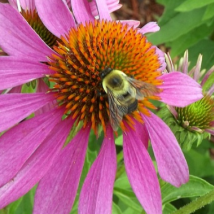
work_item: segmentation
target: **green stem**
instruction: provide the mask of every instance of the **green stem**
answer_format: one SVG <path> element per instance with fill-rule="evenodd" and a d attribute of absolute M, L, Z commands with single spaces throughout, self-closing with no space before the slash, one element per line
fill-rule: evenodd
<path fill-rule="evenodd" d="M 124 173 L 125 169 L 124 163 L 122 162 L 123 158 L 123 150 L 121 151 L 117 154 L 117 159 L 118 167 L 115 180 L 116 180 Z"/>
<path fill-rule="evenodd" d="M 198 198 L 185 206 L 174 212 L 171 214 L 190 214 L 203 207 L 208 204 L 209 204 L 214 201 L 214 188 L 213 190 L 206 194 Z"/>
<path fill-rule="evenodd" d="M 118 163 L 123 160 L 123 150 L 121 150 L 117 155 L 117 163 Z"/>
<path fill-rule="evenodd" d="M 121 165 L 118 167 L 115 180 L 117 180 L 125 171 L 125 167 L 123 163 L 122 165 Z"/>

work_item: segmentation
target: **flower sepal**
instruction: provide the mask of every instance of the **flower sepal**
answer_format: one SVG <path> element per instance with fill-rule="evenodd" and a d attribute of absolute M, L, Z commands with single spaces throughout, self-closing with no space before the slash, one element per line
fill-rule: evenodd
<path fill-rule="evenodd" d="M 207 139 L 209 137 L 210 139 L 210 134 L 201 130 L 187 129 L 188 124 L 185 124 L 186 126 L 180 124 L 178 121 L 172 114 L 167 107 L 163 107 L 158 113 L 158 114 L 170 128 L 174 134 L 182 149 L 183 150 L 187 151 L 191 149 L 194 146 L 198 146 L 202 143 L 203 139 Z"/>

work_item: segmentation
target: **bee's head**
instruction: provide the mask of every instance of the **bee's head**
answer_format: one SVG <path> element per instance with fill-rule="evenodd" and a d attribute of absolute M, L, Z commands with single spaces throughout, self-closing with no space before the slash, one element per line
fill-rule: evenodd
<path fill-rule="evenodd" d="M 100 78 L 103 80 L 113 69 L 109 67 L 106 67 L 105 69 L 100 72 Z"/>

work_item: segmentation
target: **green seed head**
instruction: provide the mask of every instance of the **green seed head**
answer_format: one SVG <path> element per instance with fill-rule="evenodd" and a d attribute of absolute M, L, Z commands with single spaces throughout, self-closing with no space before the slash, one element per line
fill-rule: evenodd
<path fill-rule="evenodd" d="M 205 95 L 202 99 L 186 107 L 182 108 L 175 107 L 178 114 L 177 119 L 179 124 L 191 131 L 203 132 L 204 130 L 212 127 L 211 122 L 214 121 L 214 101 L 209 95 Z"/>

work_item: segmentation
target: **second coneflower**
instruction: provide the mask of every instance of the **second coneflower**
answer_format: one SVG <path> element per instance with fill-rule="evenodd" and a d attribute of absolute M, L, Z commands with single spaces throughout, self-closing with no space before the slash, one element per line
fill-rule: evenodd
<path fill-rule="evenodd" d="M 204 138 L 210 137 L 210 134 L 214 134 L 214 102 L 213 95 L 214 91 L 213 78 L 214 66 L 207 71 L 205 75 L 201 68 L 202 59 L 202 55 L 199 55 L 196 65 L 190 70 L 189 67 L 188 55 L 188 51 L 186 51 L 183 58 L 180 61 L 178 70 L 192 77 L 195 81 L 200 83 L 203 89 L 203 98 L 194 103 L 182 108 L 175 105 L 169 105 L 169 109 L 173 116 L 172 118 L 169 114 L 165 114 L 164 119 L 172 129 L 176 136 L 180 144 L 186 149 L 190 149 L 193 143 L 200 144 Z M 167 66 L 167 70 L 170 72 L 175 70 L 173 63 L 169 54 L 166 56 Z"/>
<path fill-rule="evenodd" d="M 162 214 L 161 195 L 158 180 L 152 161 L 145 146 L 150 138 L 156 159 L 160 176 L 165 180 L 176 186 L 186 183 L 189 175 L 187 164 L 180 148 L 174 136 L 166 124 L 148 109 L 155 109 L 150 100 L 159 100 L 170 105 L 174 104 L 183 107 L 202 98 L 200 85 L 184 74 L 177 72 L 166 74 L 161 73 L 165 68 L 164 55 L 159 49 L 148 42 L 144 34 L 157 30 L 157 25 L 152 24 L 139 29 L 111 19 L 106 1 L 96 1 L 96 7 L 99 14 L 99 19 L 94 19 L 88 1 L 71 1 L 73 16 L 64 1 L 50 0 L 44 1 L 36 0 L 36 8 L 42 21 L 52 34 L 58 38 L 52 49 L 45 44 L 19 13 L 7 4 L 0 4 L 0 24 L 0 46 L 9 56 L 1 56 L 0 61 L 1 76 L 0 81 L 0 91 L 23 84 L 39 78 L 45 78 L 52 82 L 52 87 L 47 88 L 44 84 L 40 84 L 42 93 L 22 94 L 4 94 L 0 96 L 0 131 L 8 130 L 0 137 L 0 186 L 0 204 L 1 208 L 20 197 L 32 188 L 39 181 L 35 197 L 34 213 L 69 213 L 75 198 L 85 157 L 89 135 L 91 128 L 97 135 L 99 126 L 105 131 L 105 137 L 99 155 L 92 166 L 85 180 L 80 194 L 79 207 L 79 213 L 111 213 L 112 193 L 116 170 L 116 155 L 113 132 L 110 122 L 111 110 L 108 95 L 103 87 L 101 73 L 107 68 L 121 71 L 128 77 L 148 84 L 157 90 L 153 93 L 145 93 L 143 98 L 138 101 L 136 110 L 123 115 L 119 125 L 123 132 L 124 161 L 128 177 L 132 187 L 138 199 L 148 214 Z M 74 123 L 82 124 L 82 128 L 72 140 L 65 146 L 65 141 Z M 38 112 L 35 117 L 19 123 L 34 111 Z"/>

